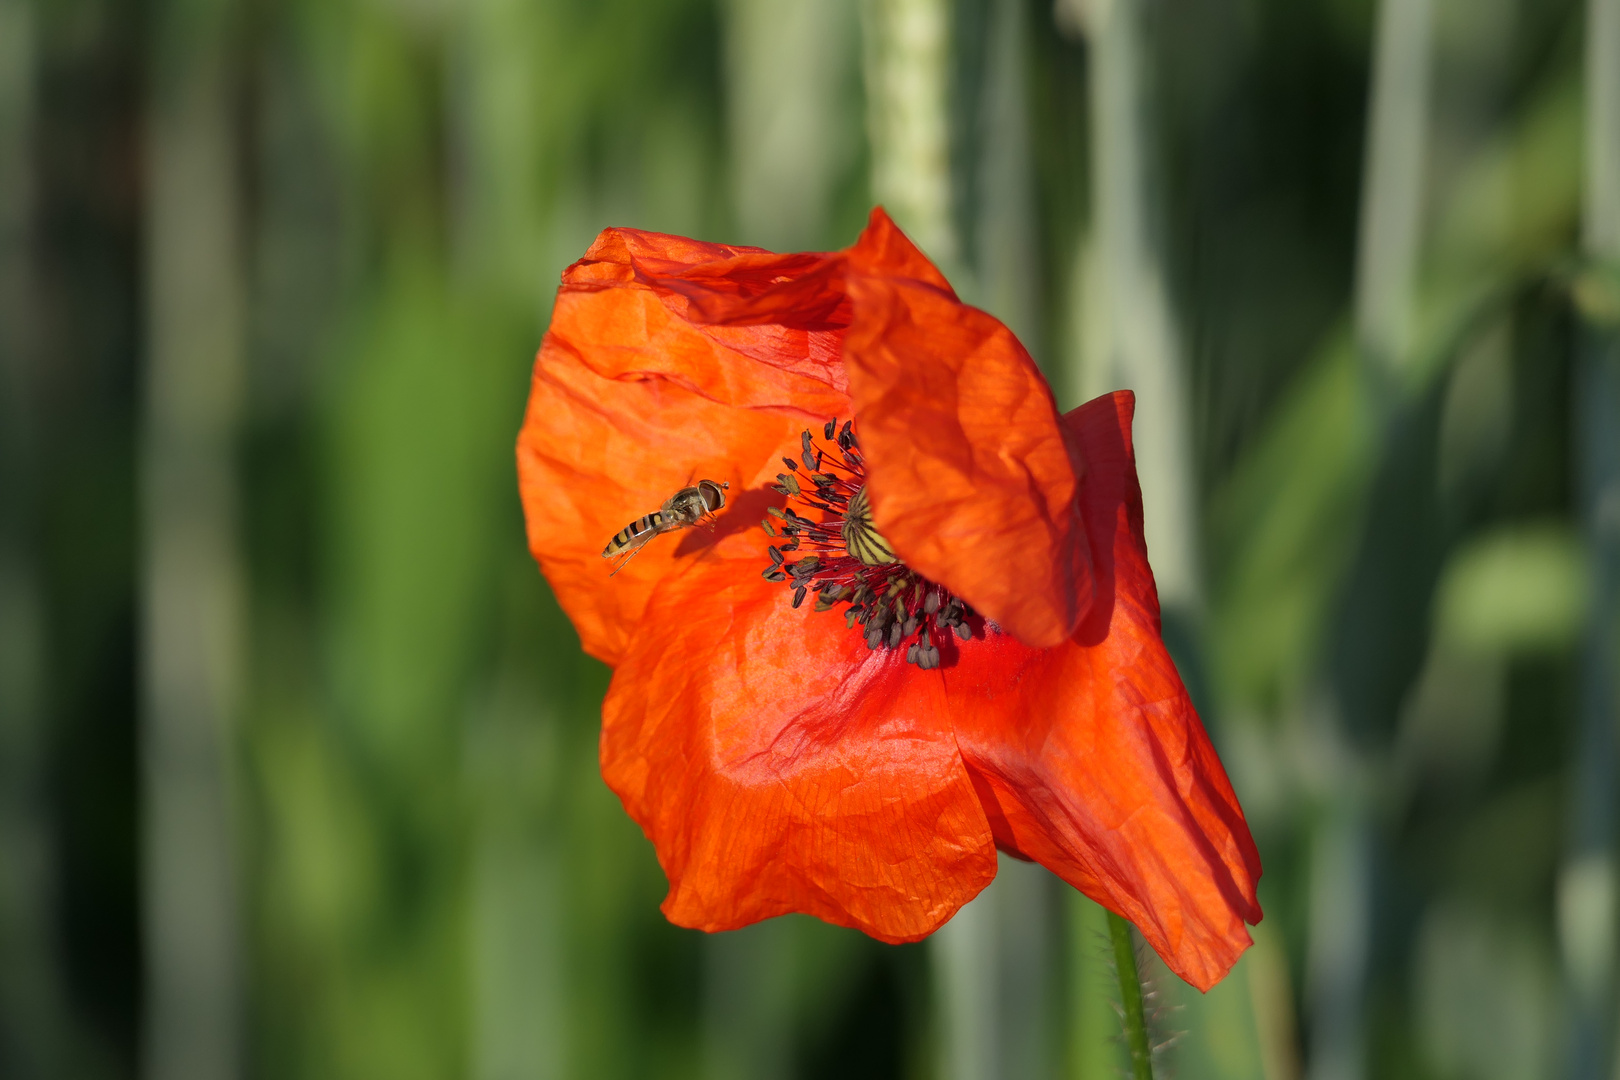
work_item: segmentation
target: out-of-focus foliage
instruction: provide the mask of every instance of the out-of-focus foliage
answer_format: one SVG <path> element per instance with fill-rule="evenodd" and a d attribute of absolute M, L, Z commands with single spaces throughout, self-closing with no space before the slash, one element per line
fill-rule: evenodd
<path fill-rule="evenodd" d="M 245 1077 L 400 1078 L 960 1076 L 951 1009 L 994 1011 L 1009 1074 L 1095 1078 L 1119 1068 L 1096 909 L 1022 876 L 994 901 L 1034 929 L 980 985 L 948 987 L 946 951 L 891 947 L 797 917 L 710 939 L 666 924 L 654 854 L 598 777 L 595 724 L 610 672 L 585 657 L 526 553 L 510 452 L 558 272 L 610 223 L 772 246 L 834 248 L 854 238 L 879 173 L 909 159 L 873 144 L 921 90 L 900 75 L 872 94 L 897 48 L 875 36 L 948 27 L 928 61 L 942 83 L 939 170 L 921 189 L 961 289 L 1014 323 L 1071 402 L 1095 192 L 1090 29 L 1107 0 L 151 0 L 0 0 L 0 1074 L 110 1078 L 138 1072 L 153 961 L 142 948 L 141 542 L 151 274 L 151 91 L 176 55 L 222 72 L 241 239 L 246 386 L 227 452 L 242 577 L 240 689 L 218 770 L 231 794 Z M 1326 1031 L 1351 1031 L 1362 1075 L 1455 1080 L 1559 1075 L 1572 1045 L 1570 995 L 1582 948 L 1612 966 L 1613 926 L 1581 934 L 1581 889 L 1559 868 L 1575 840 L 1582 640 L 1605 618 L 1579 511 L 1582 441 L 1574 410 L 1580 345 L 1617 321 L 1613 270 L 1581 262 L 1584 6 L 1575 0 L 1433 0 L 1417 267 L 1410 292 L 1412 343 L 1393 378 L 1373 373 L 1354 335 L 1357 256 L 1377 7 L 1372 0 L 1110 0 L 1141 5 L 1148 104 L 1139 136 L 1158 164 L 1149 201 L 1182 343 L 1202 601 L 1179 614 L 1187 673 L 1254 825 L 1266 868 L 1258 943 L 1226 983 L 1200 999 L 1158 972 L 1162 1061 L 1177 1077 L 1292 1079 L 1326 1061 Z M 222 34 L 153 36 L 195 17 L 223 20 Z"/>

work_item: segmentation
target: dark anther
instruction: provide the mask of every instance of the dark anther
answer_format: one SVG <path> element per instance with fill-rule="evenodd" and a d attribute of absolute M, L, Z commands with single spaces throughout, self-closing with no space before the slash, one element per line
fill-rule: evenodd
<path fill-rule="evenodd" d="M 963 622 L 975 612 L 947 589 L 913 572 L 903 562 L 866 563 L 849 553 L 844 531 L 845 521 L 864 488 L 865 466 L 853 420 L 839 421 L 836 417 L 821 425 L 822 437 L 839 448 L 817 442 L 813 429 L 801 431 L 801 455 L 781 457 L 787 472 L 777 474 L 774 489 L 787 497 L 788 506 L 769 507 L 760 527 L 774 541 L 768 548 L 772 564 L 761 573 L 766 580 L 788 584 L 795 610 L 814 592 L 814 611 L 823 612 L 843 603 L 846 628 L 858 627 L 869 649 L 899 650 L 906 643 L 905 659 L 923 671 L 940 668 L 941 654 L 934 641 L 954 632 L 966 641 L 974 635 Z M 804 548 L 804 558 L 788 559 L 786 555 Z"/>

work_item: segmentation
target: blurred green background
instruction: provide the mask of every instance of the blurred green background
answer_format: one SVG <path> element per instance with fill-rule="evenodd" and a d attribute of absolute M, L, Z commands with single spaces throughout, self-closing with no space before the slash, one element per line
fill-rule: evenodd
<path fill-rule="evenodd" d="M 1123 1069 L 1100 911 L 1038 868 L 1005 860 L 999 880 L 931 941 L 896 949 L 799 917 L 710 938 L 665 924 L 654 853 L 600 781 L 594 754 L 606 669 L 586 658 L 525 551 L 511 450 L 559 274 L 603 226 L 624 225 L 789 250 L 845 246 L 880 201 L 974 301 L 1017 329 L 1068 406 L 1116 386 L 1135 387 L 1150 545 L 1173 649 L 1244 802 L 1265 862 L 1258 944 L 1208 997 L 1153 972 L 1160 1074 L 1185 1080 L 1613 1077 L 1617 673 L 1620 664 L 1620 0 L 0 0 L 0 1076 L 122 1078 L 1104 1078 Z"/>

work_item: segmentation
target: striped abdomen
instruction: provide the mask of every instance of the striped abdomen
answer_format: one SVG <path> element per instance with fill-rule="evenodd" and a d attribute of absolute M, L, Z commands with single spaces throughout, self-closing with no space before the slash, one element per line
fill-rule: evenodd
<path fill-rule="evenodd" d="M 661 530 L 664 523 L 664 516 L 660 511 L 654 511 L 629 524 L 612 538 L 602 551 L 602 557 L 609 558 L 643 542 Z"/>

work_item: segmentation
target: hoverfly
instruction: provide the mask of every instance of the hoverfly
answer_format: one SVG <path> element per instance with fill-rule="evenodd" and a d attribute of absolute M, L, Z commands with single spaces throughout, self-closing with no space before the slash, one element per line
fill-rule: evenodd
<path fill-rule="evenodd" d="M 610 576 L 621 570 L 645 544 L 657 535 L 690 527 L 706 521 L 713 523 L 715 514 L 725 505 L 725 493 L 730 483 L 702 479 L 696 485 L 682 488 L 664 502 L 660 508 L 637 519 L 618 532 L 606 545 L 601 554 L 604 559 L 617 559 Z"/>

